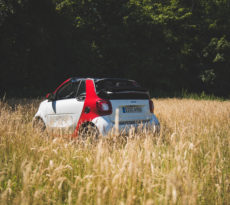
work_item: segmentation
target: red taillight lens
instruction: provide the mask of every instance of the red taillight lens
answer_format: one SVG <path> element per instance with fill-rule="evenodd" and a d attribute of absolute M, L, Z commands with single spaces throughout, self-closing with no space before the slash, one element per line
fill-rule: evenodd
<path fill-rule="evenodd" d="M 110 101 L 106 100 L 100 100 L 96 102 L 96 104 L 99 115 L 108 115 L 112 114 L 112 106 Z"/>
<path fill-rule="evenodd" d="M 154 105 L 152 100 L 149 100 L 149 104 L 150 112 L 153 113 L 154 113 Z"/>

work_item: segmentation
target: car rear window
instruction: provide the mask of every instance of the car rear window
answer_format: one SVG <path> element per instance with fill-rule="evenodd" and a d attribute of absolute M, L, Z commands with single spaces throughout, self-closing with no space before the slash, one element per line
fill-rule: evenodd
<path fill-rule="evenodd" d="M 133 80 L 113 79 L 101 79 L 103 80 L 99 80 L 95 81 L 95 83 L 96 91 L 99 97 L 106 99 L 149 99 L 149 93 L 146 89 L 141 87 L 137 82 Z"/>

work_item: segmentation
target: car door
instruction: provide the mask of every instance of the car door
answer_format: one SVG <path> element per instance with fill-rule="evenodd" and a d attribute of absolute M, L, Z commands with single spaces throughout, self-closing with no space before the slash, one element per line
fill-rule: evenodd
<path fill-rule="evenodd" d="M 47 112 L 46 110 L 47 115 L 46 117 L 48 126 L 52 128 L 59 128 L 67 130 L 72 131 L 76 128 L 77 123 L 80 117 L 84 104 L 84 96 L 80 98 L 78 97 L 80 94 L 85 92 L 85 81 L 83 80 L 78 80 L 80 81 L 68 82 L 65 84 L 57 91 L 56 96 L 56 100 L 49 102 L 48 101 Z"/>

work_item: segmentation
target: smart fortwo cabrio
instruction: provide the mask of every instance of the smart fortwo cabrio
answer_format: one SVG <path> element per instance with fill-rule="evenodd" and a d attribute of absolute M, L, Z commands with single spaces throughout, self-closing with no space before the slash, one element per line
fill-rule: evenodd
<path fill-rule="evenodd" d="M 115 116 L 116 110 L 119 110 L 119 130 L 120 132 L 129 130 L 129 128 L 136 128 L 141 125 L 150 128 L 155 132 L 159 132 L 160 126 L 159 122 L 154 113 L 154 105 L 147 90 L 143 88 L 134 80 L 111 78 L 77 78 L 73 77 L 66 80 L 53 92 L 46 95 L 46 99 L 41 103 L 37 112 L 34 117 L 33 122 L 34 125 L 39 124 L 44 128 L 54 129 L 55 128 L 69 130 L 74 136 L 78 136 L 79 132 L 93 127 L 96 133 L 105 136 L 114 128 L 115 122 Z"/>

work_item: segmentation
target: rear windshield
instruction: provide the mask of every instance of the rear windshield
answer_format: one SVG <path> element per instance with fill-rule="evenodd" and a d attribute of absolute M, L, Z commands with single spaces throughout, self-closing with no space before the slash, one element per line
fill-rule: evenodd
<path fill-rule="evenodd" d="M 140 86 L 137 82 L 132 80 L 114 79 L 103 79 L 95 82 L 96 91 L 99 97 L 106 99 L 149 99 L 149 92 L 145 89 Z"/>

